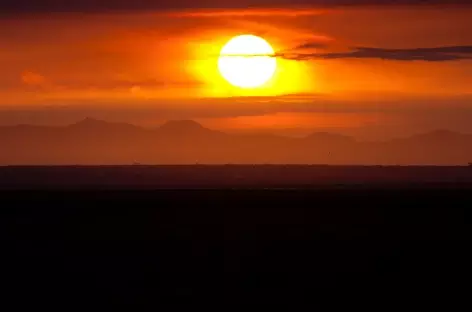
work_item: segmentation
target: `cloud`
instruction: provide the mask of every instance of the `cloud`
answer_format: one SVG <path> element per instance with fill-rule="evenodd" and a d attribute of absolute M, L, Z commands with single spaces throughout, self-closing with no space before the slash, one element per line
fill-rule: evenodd
<path fill-rule="evenodd" d="M 278 53 L 274 56 L 290 60 L 303 61 L 322 59 L 377 59 L 397 61 L 420 61 L 437 62 L 463 60 L 472 60 L 472 46 L 447 46 L 443 47 L 425 48 L 401 49 L 391 49 L 364 47 L 357 47 L 347 52 L 313 53 L 283 53 Z M 298 47 L 297 50 L 303 49 L 305 47 L 310 47 L 311 43 L 307 43 Z M 319 43 L 314 43 L 313 46 L 314 48 Z"/>
<path fill-rule="evenodd" d="M 204 85 L 204 83 L 200 81 L 194 80 L 169 80 L 147 79 L 134 79 L 124 80 L 111 79 L 98 82 L 74 81 L 75 80 L 68 81 L 64 81 L 61 85 L 62 87 L 71 89 L 76 88 L 76 89 L 87 88 L 112 89 L 134 89 L 136 92 L 143 89 L 175 88 L 186 88 L 199 87 Z"/>
<path fill-rule="evenodd" d="M 91 88 L 96 89 L 110 90 L 111 89 L 128 89 L 133 93 L 137 93 L 144 89 L 175 88 L 184 88 L 199 87 L 204 85 L 203 82 L 195 80 L 172 80 L 144 79 L 111 79 L 91 82 L 87 81 L 72 79 L 61 79 L 60 83 L 56 83 L 46 78 L 45 76 L 33 71 L 25 71 L 21 73 L 21 80 L 23 84 L 32 87 L 39 87 L 51 89 L 66 90 L 89 89 Z"/>
<path fill-rule="evenodd" d="M 87 12 L 91 13 L 100 12 L 158 11 L 165 11 L 193 9 L 235 9 L 258 8 L 272 8 L 277 7 L 281 8 L 296 7 L 323 8 L 341 6 L 357 6 L 372 5 L 381 6 L 404 5 L 441 5 L 446 3 L 448 5 L 471 5 L 470 0 L 387 0 L 383 1 L 373 0 L 229 0 L 225 1 L 217 0 L 207 0 L 203 1 L 187 0 L 143 0 L 127 1 L 105 0 L 100 1 L 92 0 L 70 1 L 46 0 L 2 0 L 2 7 L 0 15 L 5 14 L 38 13 L 76 12 L 80 13 Z"/>
<path fill-rule="evenodd" d="M 363 113 L 372 114 L 382 113 L 387 115 L 396 114 L 416 115 L 427 114 L 435 114 L 439 116 L 454 112 L 467 112 L 471 117 L 472 111 L 470 104 L 472 96 L 442 97 L 404 97 L 384 95 L 380 97 L 368 98 L 361 101 L 348 98 L 333 97 L 321 94 L 288 94 L 283 96 L 215 98 L 206 98 L 190 100 L 154 99 L 134 99 L 120 100 L 113 106 L 110 101 L 88 100 L 85 106 L 83 101 L 62 99 L 41 104 L 24 104 L 0 108 L 1 119 L 0 124 L 8 122 L 13 123 L 15 116 L 21 112 L 48 119 L 58 115 L 57 120 L 62 120 L 59 116 L 70 116 L 64 120 L 88 116 L 105 119 L 114 116 L 127 120 L 145 118 L 152 116 L 163 119 L 223 118 L 228 117 L 251 116 L 278 113 L 296 113 L 353 114 Z"/>
<path fill-rule="evenodd" d="M 323 49 L 327 47 L 327 45 L 323 42 L 308 42 L 295 47 L 291 50 L 302 50 L 319 49 Z"/>
<path fill-rule="evenodd" d="M 298 17 L 303 16 L 308 16 L 319 15 L 327 12 L 327 9 L 315 8 L 308 8 L 303 9 L 291 8 L 254 8 L 248 9 L 244 8 L 242 9 L 238 8 L 230 9 L 219 9 L 218 8 L 214 9 L 182 10 L 184 11 L 173 12 L 169 14 L 170 16 L 183 17 L 241 17 L 258 16 L 262 17 L 267 16 Z"/>
<path fill-rule="evenodd" d="M 25 84 L 31 86 L 43 86 L 47 84 L 47 82 L 46 78 L 42 75 L 38 73 L 31 71 L 25 71 L 21 73 L 21 81 Z"/>
<path fill-rule="evenodd" d="M 283 8 L 264 8 L 242 9 L 234 8 L 236 9 L 210 9 L 188 10 L 179 11 L 170 13 L 169 16 L 182 17 L 196 17 L 200 18 L 211 17 L 249 17 L 254 16 L 261 17 L 270 16 L 295 17 L 319 15 L 327 12 L 327 9 L 323 9 L 315 8 L 311 9 Z"/>
<path fill-rule="evenodd" d="M 329 46 L 323 42 L 309 42 L 297 46 L 293 48 L 287 49 L 271 54 L 229 54 L 226 56 L 245 57 L 250 57 L 267 56 L 280 58 L 288 60 L 301 61 L 339 59 L 378 59 L 396 61 L 416 61 L 437 62 L 466 60 L 472 60 L 472 46 L 451 46 L 428 48 L 396 49 L 390 49 L 366 47 L 356 47 L 346 52 L 325 52 L 321 53 L 316 51 L 327 49 Z M 303 50 L 313 50 L 316 52 L 303 52 Z"/>

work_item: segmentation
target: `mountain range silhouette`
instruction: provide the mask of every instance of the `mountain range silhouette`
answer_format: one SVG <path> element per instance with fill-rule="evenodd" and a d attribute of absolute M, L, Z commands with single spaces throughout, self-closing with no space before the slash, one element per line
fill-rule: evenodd
<path fill-rule="evenodd" d="M 76 123 L 61 127 L 29 125 L 0 126 L 0 165 L 54 165 L 77 164 L 129 164 L 137 162 L 145 164 L 324 164 L 395 165 L 463 165 L 472 161 L 472 135 L 443 130 L 438 130 L 408 137 L 376 142 L 363 142 L 351 137 L 334 133 L 316 132 L 301 138 L 294 138 L 268 134 L 230 134 L 206 128 L 192 120 L 169 121 L 157 128 L 144 128 L 125 123 L 114 123 L 90 118 L 86 118 Z"/>

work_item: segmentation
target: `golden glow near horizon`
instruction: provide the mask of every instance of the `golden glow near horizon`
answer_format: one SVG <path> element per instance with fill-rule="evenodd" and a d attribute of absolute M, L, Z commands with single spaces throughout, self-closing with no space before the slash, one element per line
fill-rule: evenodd
<path fill-rule="evenodd" d="M 273 77 L 277 66 L 276 58 L 272 56 L 274 51 L 270 44 L 262 38 L 254 35 L 241 35 L 233 38 L 222 48 L 218 62 L 218 68 L 222 76 L 232 85 L 243 88 L 255 88 L 264 84 Z"/>

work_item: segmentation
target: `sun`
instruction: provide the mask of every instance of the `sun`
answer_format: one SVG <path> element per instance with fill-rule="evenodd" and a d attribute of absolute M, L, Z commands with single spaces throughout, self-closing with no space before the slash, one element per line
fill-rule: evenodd
<path fill-rule="evenodd" d="M 242 88 L 255 88 L 264 85 L 274 75 L 277 65 L 276 57 L 273 57 L 274 51 L 270 44 L 262 38 L 254 35 L 241 35 L 233 38 L 222 48 L 218 61 L 218 68 L 221 74 L 228 82 L 234 86 Z"/>

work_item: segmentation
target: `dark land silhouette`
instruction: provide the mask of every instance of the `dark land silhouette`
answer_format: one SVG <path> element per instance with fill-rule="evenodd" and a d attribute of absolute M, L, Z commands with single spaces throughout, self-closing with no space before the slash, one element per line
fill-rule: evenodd
<path fill-rule="evenodd" d="M 305 190 L 316 189 L 335 189 L 339 188 L 356 189 L 446 189 L 472 189 L 472 166 L 347 166 L 315 165 L 154 165 L 136 165 L 123 166 L 111 165 L 103 166 L 0 166 L 0 190 L 30 189 L 53 190 L 144 190 L 177 189 L 295 189 Z"/>
<path fill-rule="evenodd" d="M 448 189 L 371 189 L 255 190 L 79 190 L 1 191 L 0 234 L 2 238 L 1 277 L 3 303 L 11 301 L 16 307 L 45 305 L 56 307 L 154 307 L 205 304 L 227 309 L 253 304 L 298 306 L 302 302 L 320 307 L 387 307 L 455 305 L 468 296 L 467 286 L 471 276 L 471 257 L 468 246 L 471 236 L 472 222 L 470 190 Z"/>
<path fill-rule="evenodd" d="M 157 129 L 149 129 L 88 119 L 67 127 L 4 126 L 0 131 L 1 163 L 17 165 L 0 167 L 0 236 L 3 241 L 0 271 L 4 302 L 11 301 L 16 306 L 59 306 L 63 309 L 118 306 L 128 308 L 190 305 L 192 309 L 199 303 L 212 304 L 225 309 L 257 303 L 295 306 L 302 302 L 331 307 L 402 307 L 416 305 L 423 309 L 434 298 L 434 307 L 442 298 L 448 309 L 458 300 L 449 301 L 450 296 L 460 297 L 471 278 L 471 257 L 467 247 L 471 238 L 472 220 L 472 167 L 468 166 L 471 136 L 442 131 L 385 142 L 363 143 L 348 137 L 324 133 L 297 139 L 266 135 L 231 135 L 207 129 L 192 121 L 170 122 Z M 339 164 L 345 163 L 394 164 L 424 163 L 459 164 L 464 166 L 296 165 L 304 162 Z M 188 165 L 152 165 L 148 163 L 179 163 Z M 85 165 L 59 166 L 70 162 Z M 56 164 L 50 167 L 30 164 Z M 271 162 L 284 165 L 262 165 Z"/>
<path fill-rule="evenodd" d="M 85 164 L 92 165 L 115 164 L 222 164 L 332 164 L 367 165 L 465 165 L 472 161 L 472 135 L 457 133 L 445 130 L 439 130 L 403 138 L 374 142 L 358 141 L 351 137 L 332 133 L 314 133 L 302 138 L 293 138 L 267 134 L 240 135 L 230 134 L 208 129 L 193 121 L 170 121 L 160 127 L 152 129 L 143 128 L 124 123 L 113 123 L 87 118 L 77 123 L 63 127 L 23 125 L 0 127 L 0 165 L 62 165 Z"/>

